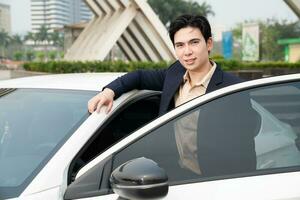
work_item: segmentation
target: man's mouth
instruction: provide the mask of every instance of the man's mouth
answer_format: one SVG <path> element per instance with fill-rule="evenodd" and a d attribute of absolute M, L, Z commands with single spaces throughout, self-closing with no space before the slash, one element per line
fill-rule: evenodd
<path fill-rule="evenodd" d="M 188 64 L 189 65 L 194 63 L 196 59 L 197 58 L 193 58 L 191 59 L 186 59 L 184 60 L 186 64 Z"/>

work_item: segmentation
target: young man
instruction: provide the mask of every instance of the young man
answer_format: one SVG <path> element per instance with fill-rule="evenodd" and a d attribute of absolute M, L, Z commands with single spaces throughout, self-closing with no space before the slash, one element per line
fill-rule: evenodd
<path fill-rule="evenodd" d="M 105 89 L 94 97 L 88 102 L 88 109 L 90 113 L 95 111 L 100 112 L 100 108 L 104 105 L 107 105 L 106 112 L 110 111 L 113 104 L 113 100 L 124 93 L 134 89 L 145 89 L 162 91 L 160 107 L 160 116 L 171 109 L 194 98 L 217 89 L 240 82 L 239 78 L 224 72 L 221 69 L 217 64 L 209 59 L 209 54 L 213 47 L 213 43 L 210 24 L 206 18 L 202 16 L 186 15 L 182 15 L 170 24 L 169 35 L 174 46 L 176 55 L 178 60 L 167 69 L 159 70 L 140 70 L 129 73 L 117 79 L 105 87 Z"/>
<path fill-rule="evenodd" d="M 194 98 L 221 88 L 237 83 L 242 81 L 237 77 L 229 74 L 222 71 L 220 67 L 216 63 L 209 59 L 209 54 L 213 47 L 213 43 L 210 24 L 204 16 L 182 15 L 171 23 L 169 31 L 170 38 L 174 46 L 176 55 L 178 60 L 167 69 L 157 70 L 140 70 L 126 74 L 107 85 L 103 91 L 91 99 L 88 103 L 88 109 L 91 113 L 95 111 L 99 112 L 103 105 L 107 106 L 106 112 L 109 112 L 113 104 L 113 100 L 124 93 L 134 89 L 145 89 L 162 91 L 159 114 L 161 115 L 178 106 Z M 197 112 L 176 122 L 174 128 L 175 137 L 180 160 L 179 161 L 180 168 L 189 176 L 193 174 L 209 176 L 214 175 L 222 175 L 230 173 L 238 173 L 255 170 L 256 166 L 256 158 L 254 144 L 254 138 L 255 134 L 250 127 L 254 126 L 255 121 L 251 122 L 243 120 L 243 115 L 248 115 L 253 113 L 248 95 L 240 101 L 240 96 L 237 100 L 236 106 L 232 109 L 225 104 L 217 110 L 207 110 L 203 109 L 200 114 Z M 228 109 L 228 116 L 220 116 L 217 111 L 220 109 Z M 222 127 L 219 129 L 213 129 L 213 127 Z M 239 126 L 243 123 L 243 127 Z M 234 119 L 229 121 L 227 119 Z"/>

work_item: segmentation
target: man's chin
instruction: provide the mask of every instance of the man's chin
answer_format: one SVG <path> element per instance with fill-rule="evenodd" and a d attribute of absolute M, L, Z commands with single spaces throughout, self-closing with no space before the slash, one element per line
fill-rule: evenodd
<path fill-rule="evenodd" d="M 186 64 L 184 65 L 185 69 L 190 70 L 188 71 L 192 71 L 196 69 L 197 68 L 195 64 L 194 63 L 192 64 L 188 64 L 190 65 Z"/>

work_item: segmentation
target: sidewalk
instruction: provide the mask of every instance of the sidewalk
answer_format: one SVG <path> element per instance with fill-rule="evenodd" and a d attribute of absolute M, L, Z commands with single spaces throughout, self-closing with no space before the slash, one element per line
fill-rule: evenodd
<path fill-rule="evenodd" d="M 37 72 L 33 72 L 22 70 L 0 70 L 0 80 L 5 80 L 15 78 L 31 76 L 44 75 L 48 74 L 47 73 Z"/>

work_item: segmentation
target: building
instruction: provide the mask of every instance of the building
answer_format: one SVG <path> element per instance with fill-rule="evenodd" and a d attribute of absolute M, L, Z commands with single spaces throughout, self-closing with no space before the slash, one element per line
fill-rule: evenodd
<path fill-rule="evenodd" d="M 37 32 L 42 25 L 46 25 L 52 31 L 56 29 L 62 28 L 64 25 L 78 23 L 78 22 L 87 21 L 92 18 L 92 13 L 82 0 L 31 0 L 31 18 L 32 32 Z"/>
<path fill-rule="evenodd" d="M 75 24 L 79 22 L 85 22 L 90 21 L 92 17 L 92 13 L 91 11 L 83 1 L 85 0 L 71 0 L 71 9 L 72 7 L 71 14 L 71 23 L 68 24 Z"/>
<path fill-rule="evenodd" d="M 300 17 L 300 0 L 284 0 L 285 2 L 298 17 L 299 19 Z"/>
<path fill-rule="evenodd" d="M 278 44 L 286 46 L 285 47 L 285 61 L 290 62 L 299 62 L 300 60 L 300 38 L 290 38 L 288 39 L 284 39 L 278 40 Z"/>
<path fill-rule="evenodd" d="M 285 57 L 285 61 L 290 62 L 300 62 L 300 37 L 296 38 L 287 38 L 281 39 L 277 41 L 279 45 L 284 45 Z M 284 0 L 285 2 L 297 16 L 300 19 L 300 0 Z M 299 26 L 300 24 L 300 20 L 298 22 Z"/>
<path fill-rule="evenodd" d="M 65 25 L 63 29 L 64 35 L 64 47 L 65 51 L 70 48 L 79 36 L 86 26 L 88 22 L 82 22 L 82 23 L 67 25 Z"/>
<path fill-rule="evenodd" d="M 134 61 L 174 61 L 175 57 L 173 45 L 169 37 L 167 30 L 156 14 L 146 0 L 102 0 L 92 1 L 86 0 L 87 4 L 96 16 L 86 25 L 78 24 L 71 26 L 65 26 L 65 38 L 68 42 L 64 43 L 66 52 L 64 58 L 65 60 L 74 61 L 112 60 L 119 59 Z"/>
<path fill-rule="evenodd" d="M 1 4 L 0 2 L 0 31 L 4 31 L 10 34 L 11 32 L 11 20 L 10 7 L 9 5 Z"/>

